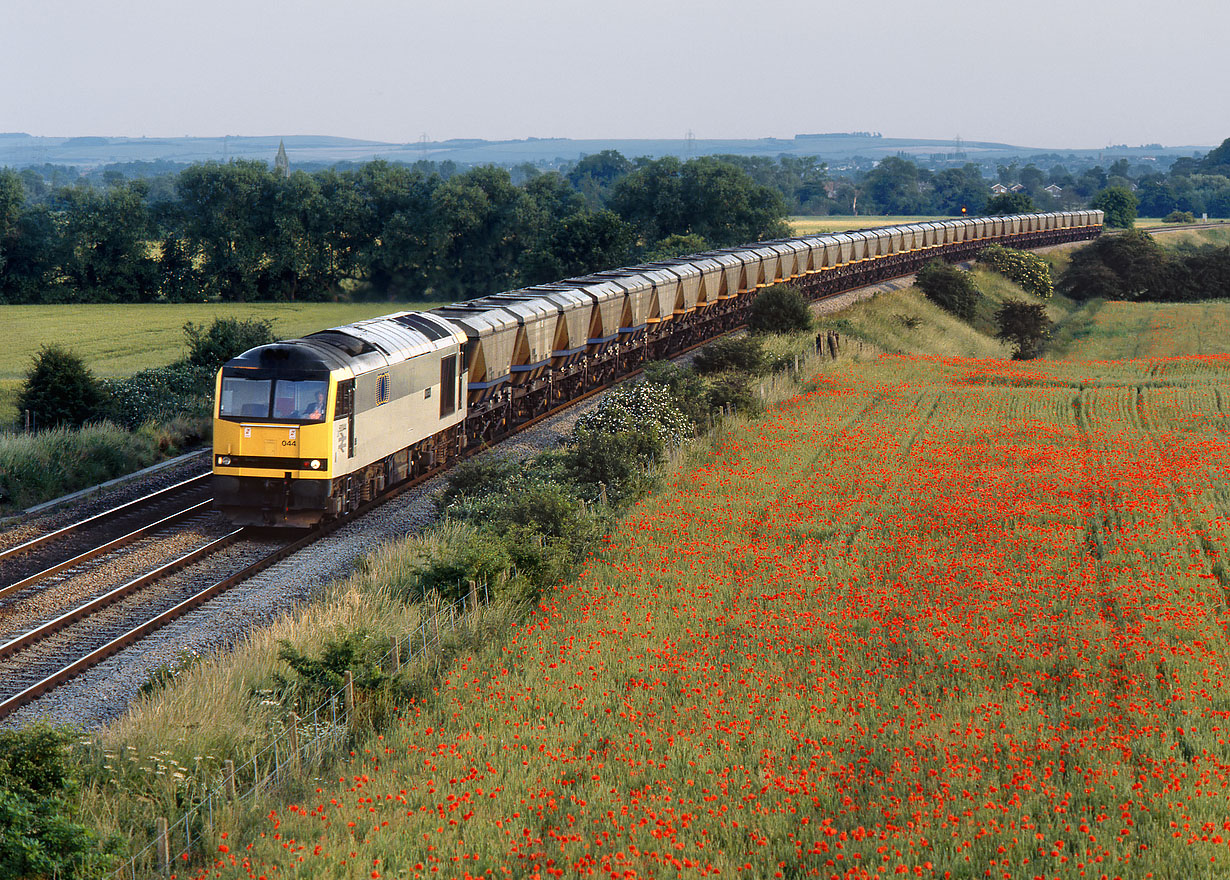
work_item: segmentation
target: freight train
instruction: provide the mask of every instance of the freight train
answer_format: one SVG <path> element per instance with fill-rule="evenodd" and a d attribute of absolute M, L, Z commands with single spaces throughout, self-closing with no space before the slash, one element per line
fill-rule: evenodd
<path fill-rule="evenodd" d="M 226 363 L 217 374 L 213 441 L 214 505 L 237 524 L 307 527 L 344 516 L 388 487 L 430 472 L 473 447 L 497 441 L 523 423 L 641 367 L 743 325 L 757 289 L 790 281 L 814 299 L 914 272 L 929 259 L 968 260 L 990 243 L 1032 248 L 1097 237 L 1102 230 L 1103 212 L 1084 211 L 956 219 L 768 241 L 623 268 L 488 296 L 423 312 L 400 312 L 252 349 Z"/>

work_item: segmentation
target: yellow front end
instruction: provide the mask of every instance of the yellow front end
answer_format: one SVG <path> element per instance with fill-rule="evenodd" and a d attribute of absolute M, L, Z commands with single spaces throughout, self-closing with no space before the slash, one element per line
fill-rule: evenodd
<path fill-rule="evenodd" d="M 236 524 L 247 525 L 311 526 L 325 518 L 331 510 L 334 382 L 329 381 L 326 409 L 320 418 L 308 423 L 295 419 L 280 421 L 276 418 L 244 419 L 243 415 L 223 417 L 220 402 L 214 403 L 213 462 L 215 506 Z M 222 375 L 220 371 L 214 401 L 222 400 Z"/>

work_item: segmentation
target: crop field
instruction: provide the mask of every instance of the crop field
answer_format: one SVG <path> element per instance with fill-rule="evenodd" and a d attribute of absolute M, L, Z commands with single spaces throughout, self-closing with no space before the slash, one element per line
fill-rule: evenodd
<path fill-rule="evenodd" d="M 97 376 L 111 377 L 128 375 L 145 368 L 165 365 L 184 355 L 187 346 L 182 327 L 188 321 L 207 325 L 218 317 L 271 319 L 277 335 L 287 338 L 354 321 L 402 310 L 431 308 L 435 303 L 402 304 L 385 302 L 364 303 L 319 303 L 8 305 L 0 306 L 3 345 L 0 349 L 0 381 L 21 379 L 34 355 L 44 344 L 59 343 L 81 356 Z"/>
<path fill-rule="evenodd" d="M 953 219 L 949 217 L 923 216 L 887 216 L 867 215 L 847 216 L 827 215 L 825 216 L 790 216 L 787 221 L 794 235 L 808 235 L 874 227 L 896 224 Z"/>
<path fill-rule="evenodd" d="M 1078 310 L 1062 324 L 1048 350 L 1048 357 L 1099 360 L 1113 358 L 1161 358 L 1185 355 L 1209 355 L 1230 354 L 1230 300 L 1189 303 L 1136 303 L 1095 301 Z"/>
<path fill-rule="evenodd" d="M 1027 362 L 885 356 L 816 368 L 803 392 L 755 422 L 729 421 L 695 451 L 667 491 L 641 502 L 572 584 L 562 586 L 504 639 L 450 661 L 433 692 L 403 707 L 400 723 L 338 774 L 268 813 L 255 830 L 219 829 L 213 876 L 410 877 L 427 876 L 674 876 L 1185 877 L 1224 876 L 1230 853 L 1230 686 L 1227 681 L 1230 572 L 1230 358 L 1218 356 L 1107 362 Z"/>

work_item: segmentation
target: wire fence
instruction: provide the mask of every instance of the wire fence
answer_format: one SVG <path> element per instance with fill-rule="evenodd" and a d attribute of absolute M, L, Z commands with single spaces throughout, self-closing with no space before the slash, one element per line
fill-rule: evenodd
<path fill-rule="evenodd" d="M 115 880 L 131 880 L 168 874 L 176 863 L 188 861 L 194 851 L 207 853 L 206 839 L 211 837 L 218 819 L 232 814 L 236 806 L 291 779 L 302 779 L 307 772 L 319 768 L 348 749 L 352 737 L 351 720 L 355 707 L 355 688 L 352 675 L 348 670 L 343 685 L 301 716 L 292 711 L 279 735 L 239 766 L 226 760 L 221 775 L 202 785 L 191 806 L 171 824 L 164 818 L 156 819 L 154 840 L 133 855 L 110 875 Z M 414 630 L 396 639 L 381 660 L 382 667 L 396 673 L 402 666 L 427 657 L 441 646 L 443 638 L 472 620 L 477 627 L 477 611 L 492 600 L 487 585 L 470 582 L 466 597 L 439 605 Z"/>

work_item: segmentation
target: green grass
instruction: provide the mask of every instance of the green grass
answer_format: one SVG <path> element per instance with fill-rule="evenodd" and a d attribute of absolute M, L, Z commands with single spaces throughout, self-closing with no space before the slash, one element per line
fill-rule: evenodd
<path fill-rule="evenodd" d="M 994 314 L 1008 298 L 1034 303 L 1046 302 L 1048 316 L 1059 325 L 1077 308 L 1076 304 L 1060 296 L 1044 301 L 1026 292 L 997 273 L 975 267 L 974 274 L 976 283 L 983 296 L 972 324 L 956 318 L 929 301 L 917 287 L 912 286 L 862 301 L 835 315 L 821 318 L 821 328 L 831 328 L 862 341 L 866 347 L 883 352 L 918 354 L 947 357 L 983 357 L 998 358 L 1011 356 L 1011 346 L 993 338 L 996 329 Z M 1056 251 L 1042 256 L 1051 264 L 1053 274 L 1056 278 L 1069 259 L 1066 252 Z"/>
<path fill-rule="evenodd" d="M 1180 226 L 1150 231 L 1161 246 L 1173 249 L 1185 244 L 1200 246 L 1211 245 L 1217 247 L 1223 247 L 1230 246 L 1230 226 L 1213 228 L 1195 229 Z"/>
<path fill-rule="evenodd" d="M 146 368 L 165 365 L 184 355 L 187 346 L 182 327 L 188 321 L 207 324 L 217 317 L 268 318 L 274 322 L 275 334 L 286 339 L 322 329 L 401 310 L 431 308 L 436 303 L 370 303 L 320 303 L 13 305 L 0 306 L 0 327 L 4 328 L 4 345 L 0 349 L 0 381 L 22 379 L 33 355 L 45 344 L 59 343 L 76 352 L 99 377 L 124 376 Z"/>

